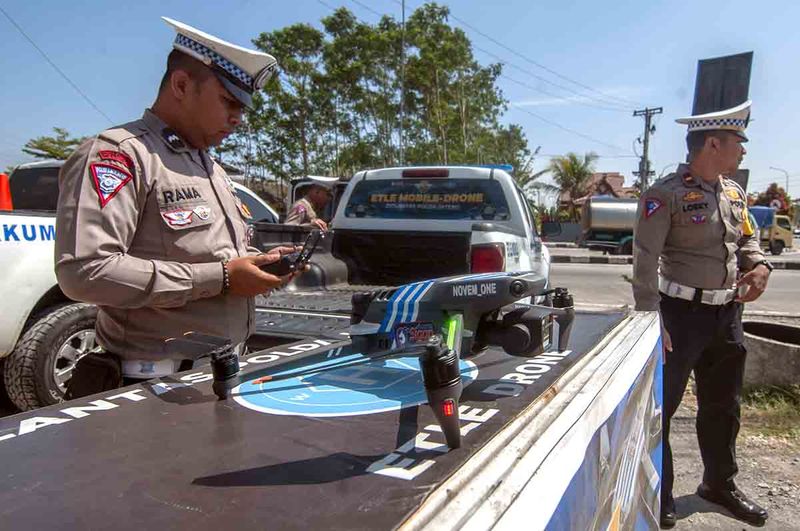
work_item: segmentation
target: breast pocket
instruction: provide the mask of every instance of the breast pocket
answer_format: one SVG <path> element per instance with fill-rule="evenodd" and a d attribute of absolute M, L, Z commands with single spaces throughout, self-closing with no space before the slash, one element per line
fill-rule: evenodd
<path fill-rule="evenodd" d="M 186 231 L 201 230 L 214 222 L 215 214 L 209 201 L 213 193 L 209 185 L 194 184 L 170 184 L 161 185 L 157 188 L 159 213 L 164 225 L 165 231 L 176 235 L 185 233 Z"/>

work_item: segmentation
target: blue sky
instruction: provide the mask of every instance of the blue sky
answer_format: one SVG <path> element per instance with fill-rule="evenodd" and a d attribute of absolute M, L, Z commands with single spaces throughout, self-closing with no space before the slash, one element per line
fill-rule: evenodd
<path fill-rule="evenodd" d="M 684 130 L 673 121 L 691 111 L 697 60 L 747 51 L 755 51 L 750 93 L 754 103 L 744 166 L 751 170 L 751 188 L 763 189 L 770 181 L 784 182 L 784 174 L 769 169 L 770 165 L 790 172 L 790 192 L 800 197 L 800 140 L 794 137 L 800 117 L 800 40 L 797 36 L 800 1 L 617 0 L 499 0 L 453 0 L 448 3 L 454 16 L 473 27 L 463 28 L 472 39 L 476 57 L 481 63 L 498 62 L 497 55 L 506 63 L 499 85 L 512 104 L 503 120 L 522 124 L 532 149 L 539 145 L 544 155 L 594 151 L 603 156 L 596 165 L 599 171 L 621 171 L 631 184 L 638 162 L 632 155 L 642 147 L 634 142 L 642 133 L 643 119 L 630 116 L 634 108 L 662 106 L 665 113 L 655 119 L 657 130 L 651 141 L 651 164 L 657 174 L 670 171 L 684 156 Z M 245 46 L 255 35 L 301 21 L 316 25 L 330 10 L 327 6 L 346 6 L 362 19 L 374 22 L 378 16 L 351 0 L 326 0 L 193 2 L 186 0 L 143 0 L 126 4 L 84 0 L 62 1 L 0 0 L 0 6 L 111 121 L 118 124 L 138 116 L 152 102 L 174 34 L 159 18 L 163 14 Z M 111 124 L 82 98 L 0 12 L 0 67 L 3 77 L 0 94 L 0 169 L 30 159 L 19 150 L 25 141 L 60 126 L 77 135 L 91 135 Z M 375 11 L 399 16 L 400 7 L 394 0 L 358 0 Z M 407 0 L 407 11 L 423 3 L 419 0 Z M 548 158 L 540 156 L 536 166 L 543 168 Z M 624 110 L 607 110 L 596 107 L 620 107 Z"/>

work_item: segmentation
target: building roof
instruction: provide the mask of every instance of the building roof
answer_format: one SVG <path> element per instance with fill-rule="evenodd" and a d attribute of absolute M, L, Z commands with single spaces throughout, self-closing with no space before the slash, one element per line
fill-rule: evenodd
<path fill-rule="evenodd" d="M 636 189 L 632 187 L 624 187 L 625 176 L 618 172 L 597 172 L 592 175 L 589 185 L 582 196 L 574 200 L 575 204 L 581 205 L 588 197 L 597 196 L 609 196 L 623 198 L 631 198 L 636 197 Z M 570 193 L 565 191 L 561 193 L 559 200 L 562 204 L 570 202 Z"/>

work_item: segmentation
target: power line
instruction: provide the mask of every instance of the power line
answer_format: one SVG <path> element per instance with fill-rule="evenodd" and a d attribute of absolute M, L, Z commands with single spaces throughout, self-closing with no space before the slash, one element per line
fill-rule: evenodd
<path fill-rule="evenodd" d="M 79 87 L 62 71 L 19 25 L 0 5 L 0 11 L 11 23 L 17 30 L 42 56 L 51 67 L 79 93 L 86 102 L 100 114 L 111 124 L 114 123 Z"/>
<path fill-rule="evenodd" d="M 538 88 L 510 77 L 504 74 L 500 74 L 500 77 L 507 80 L 524 87 L 541 93 L 551 97 L 559 101 L 563 101 L 567 103 L 572 103 L 598 109 L 628 114 L 630 111 L 620 108 L 606 107 L 592 104 L 588 102 L 562 97 L 540 88 Z"/>
<path fill-rule="evenodd" d="M 594 154 L 599 159 L 614 159 L 635 158 L 639 158 L 633 155 L 606 155 Z M 534 156 L 536 157 L 549 158 L 553 158 L 562 157 L 566 154 L 545 154 L 539 153 Z"/>
<path fill-rule="evenodd" d="M 560 73 L 520 53 L 504 44 L 470 24 L 454 15 L 450 12 L 449 17 L 469 29 L 493 43 L 516 56 L 533 65 L 565 81 L 569 82 L 601 96 L 607 103 L 611 100 L 616 100 L 620 102 L 624 102 L 626 106 L 631 105 L 638 106 L 639 104 L 630 100 L 604 93 L 590 86 L 586 85 Z M 401 0 L 391 0 L 397 3 Z M 597 97 L 587 96 L 597 100 Z M 565 88 L 560 86 L 548 81 L 550 83 L 560 87 Z"/>
<path fill-rule="evenodd" d="M 607 143 L 603 141 L 575 130 L 571 129 L 551 120 L 548 119 L 521 106 L 511 103 L 509 105 L 538 119 L 539 120 L 552 126 L 580 137 L 595 143 L 620 151 L 624 151 L 624 149 L 612 144 Z"/>
<path fill-rule="evenodd" d="M 367 5 L 366 5 L 358 0 L 348 0 L 360 6 L 364 9 L 374 14 L 380 18 L 381 18 L 385 15 L 375 10 Z M 399 1 L 395 3 L 399 3 L 402 7 L 402 3 Z"/>

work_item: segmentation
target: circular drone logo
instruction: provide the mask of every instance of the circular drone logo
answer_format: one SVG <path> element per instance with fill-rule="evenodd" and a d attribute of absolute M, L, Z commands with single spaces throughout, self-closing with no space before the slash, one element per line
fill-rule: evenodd
<path fill-rule="evenodd" d="M 287 371 L 282 379 L 279 372 L 274 380 L 261 383 L 246 382 L 234 388 L 232 395 L 238 403 L 250 409 L 271 414 L 316 417 L 329 417 L 362 415 L 390 411 L 427 403 L 418 357 L 402 357 L 383 360 L 365 361 L 364 355 L 356 354 L 337 358 L 335 364 L 354 363 L 353 365 L 336 368 L 325 368 L 332 364 L 329 360 L 304 367 L 300 376 L 290 376 L 299 369 Z M 462 382 L 465 387 L 474 381 L 478 374 L 478 369 L 473 362 L 459 360 Z M 312 372 L 318 368 L 321 372 Z"/>

